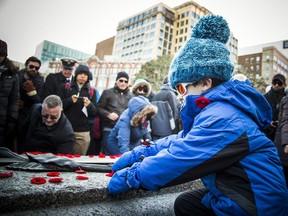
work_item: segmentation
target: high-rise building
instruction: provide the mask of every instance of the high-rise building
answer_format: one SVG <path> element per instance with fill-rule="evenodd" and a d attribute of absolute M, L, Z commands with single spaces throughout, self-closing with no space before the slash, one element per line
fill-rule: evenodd
<path fill-rule="evenodd" d="M 39 44 L 36 48 L 36 51 L 35 56 L 40 59 L 42 63 L 53 61 L 58 58 L 66 57 L 70 57 L 73 58 L 78 61 L 84 61 L 88 59 L 92 56 L 92 54 L 88 54 L 65 46 L 61 45 L 45 40 Z"/>
<path fill-rule="evenodd" d="M 287 78 L 288 76 L 288 40 L 280 41 L 262 44 L 254 46 L 247 47 L 239 49 L 238 64 L 239 69 L 244 73 L 247 72 L 252 73 L 256 78 L 260 77 L 264 78 L 267 84 L 271 83 L 272 78 L 275 74 L 279 73 L 283 75 Z"/>
<path fill-rule="evenodd" d="M 208 14 L 212 14 L 209 10 L 193 1 L 189 1 L 173 8 L 172 8 L 162 3 L 157 4 L 131 16 L 119 22 L 117 29 L 117 34 L 115 37 L 112 55 L 124 61 L 138 61 L 145 62 L 156 59 L 160 56 L 165 55 L 175 54 L 190 36 L 192 29 L 201 17 Z M 238 40 L 231 34 L 228 44 L 227 45 L 231 52 L 231 58 L 234 63 L 237 63 L 238 44 Z M 100 53 L 101 46 L 97 49 Z M 108 49 L 107 45 L 106 47 L 101 47 L 104 49 Z"/>

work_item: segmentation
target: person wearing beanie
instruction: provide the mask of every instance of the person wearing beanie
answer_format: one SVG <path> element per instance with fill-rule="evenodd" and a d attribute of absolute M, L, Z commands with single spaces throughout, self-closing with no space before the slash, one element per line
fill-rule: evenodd
<path fill-rule="evenodd" d="M 185 100 L 180 112 L 182 119 L 183 130 L 176 135 L 173 135 L 154 141 L 155 145 L 150 145 L 149 147 L 139 146 L 121 156 L 112 167 L 114 174 L 109 182 L 108 190 L 111 195 L 122 193 L 132 188 L 155 191 L 160 189 L 195 180 L 200 178 L 203 183 L 204 187 L 184 192 L 177 197 L 174 204 L 175 215 L 287 215 L 288 205 L 288 192 L 283 171 L 277 150 L 273 142 L 267 138 L 263 132 L 270 124 L 272 118 L 270 105 L 261 93 L 245 81 L 230 80 L 233 70 L 233 65 L 230 59 L 230 52 L 226 46 L 230 33 L 227 21 L 222 16 L 208 15 L 201 18 L 192 30 L 191 36 L 174 57 L 171 63 L 169 73 L 169 83 Z"/>
<path fill-rule="evenodd" d="M 0 110 L 0 147 L 6 147 L 15 152 L 17 151 L 14 145 L 14 140 L 16 137 L 16 133 L 15 131 L 18 118 L 18 112 L 19 90 L 19 79 L 17 75 L 17 70 L 15 66 L 12 61 L 8 57 L 8 47 L 6 42 L 0 39 L 0 105 L 1 103 Z"/>
<path fill-rule="evenodd" d="M 157 107 L 151 104 L 148 99 L 143 96 L 132 97 L 128 104 L 128 107 L 121 115 L 119 120 L 114 127 L 108 137 L 107 143 L 111 146 L 111 153 L 114 155 L 118 154 L 122 154 L 131 150 L 135 147 L 141 145 L 141 140 L 152 140 L 151 136 L 146 126 L 148 120 L 151 120 L 157 112 Z"/>
<path fill-rule="evenodd" d="M 97 109 L 100 119 L 102 130 L 101 152 L 106 155 L 110 155 L 113 153 L 113 149 L 108 145 L 107 140 L 108 136 L 120 117 L 124 110 L 127 109 L 129 100 L 134 96 L 130 91 L 129 86 L 129 76 L 126 72 L 122 71 L 117 74 L 115 84 L 112 88 L 104 90 L 101 95 L 99 101 L 97 105 Z"/>
<path fill-rule="evenodd" d="M 60 92 L 64 85 L 70 84 L 73 79 L 73 73 L 75 69 L 77 62 L 75 59 L 68 57 L 63 57 L 65 58 L 61 58 L 61 71 L 57 73 L 51 73 L 46 77 L 43 89 L 42 98 L 42 100 L 48 96 L 52 94 L 54 94 L 60 96 L 61 92 Z"/>
<path fill-rule="evenodd" d="M 286 78 L 281 74 L 277 74 L 273 76 L 272 80 L 272 84 L 270 89 L 266 94 L 265 92 L 264 96 L 267 100 L 269 103 L 272 109 L 272 120 L 270 124 L 270 125 L 265 132 L 268 138 L 274 141 L 277 129 L 278 124 L 278 120 L 280 103 L 282 99 L 286 94 L 285 92 L 286 82 Z"/>
<path fill-rule="evenodd" d="M 95 117 L 96 113 L 96 93 L 94 88 L 90 86 L 89 81 L 89 74 L 90 72 L 88 66 L 80 64 L 76 69 L 74 78 L 71 82 L 71 84 L 67 83 L 61 90 L 60 96 L 63 102 L 63 110 L 65 114 L 70 122 L 73 128 L 74 132 L 74 139 L 75 139 L 73 148 L 74 154 L 86 155 L 88 149 L 90 144 L 90 137 L 89 118 Z"/>
<path fill-rule="evenodd" d="M 148 98 L 149 94 L 150 96 L 151 90 L 151 86 L 149 82 L 148 83 L 145 79 L 139 78 L 141 79 L 136 79 L 136 80 L 133 85 L 132 88 L 132 93 L 136 96 L 141 95 L 147 98 Z"/>

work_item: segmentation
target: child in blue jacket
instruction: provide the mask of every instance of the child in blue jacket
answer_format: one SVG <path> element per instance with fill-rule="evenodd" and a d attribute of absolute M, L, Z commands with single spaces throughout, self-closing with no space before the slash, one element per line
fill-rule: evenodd
<path fill-rule="evenodd" d="M 177 197 L 174 206 L 175 215 L 235 215 L 239 216 L 258 215 L 287 215 L 288 209 L 288 193 L 280 160 L 275 145 L 267 138 L 263 132 L 270 124 L 272 117 L 271 107 L 261 93 L 252 87 L 250 83 L 237 80 L 230 80 L 234 67 L 230 59 L 230 53 L 226 45 L 230 35 L 230 31 L 227 22 L 221 16 L 209 15 L 200 19 L 197 25 L 193 28 L 191 36 L 177 53 L 170 65 L 169 78 L 170 86 L 179 92 L 184 98 L 184 104 L 181 110 L 183 130 L 177 134 L 155 141 L 155 145 L 148 147 L 139 146 L 121 156 L 111 169 L 116 172 L 111 179 L 108 186 L 108 191 L 112 194 L 122 193 L 132 188 L 156 191 L 161 188 L 180 184 L 200 178 L 205 187 L 185 192 Z"/>
<path fill-rule="evenodd" d="M 131 98 L 128 104 L 128 108 L 121 114 L 120 118 L 115 125 L 109 135 L 107 141 L 111 148 L 111 154 L 115 155 L 116 154 L 122 154 L 128 151 L 141 144 L 141 139 L 145 140 L 147 139 L 152 140 L 149 132 L 147 128 L 147 121 L 151 119 L 157 112 L 157 107 L 151 104 L 148 99 L 143 96 L 136 96 Z"/>

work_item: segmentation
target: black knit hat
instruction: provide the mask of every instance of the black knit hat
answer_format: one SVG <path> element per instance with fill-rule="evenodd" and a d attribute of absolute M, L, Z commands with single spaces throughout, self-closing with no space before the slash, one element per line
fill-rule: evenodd
<path fill-rule="evenodd" d="M 87 75 L 89 78 L 89 74 L 90 72 L 88 66 L 84 65 L 81 65 L 81 64 L 76 68 L 75 73 L 75 78 L 76 78 L 78 74 L 83 73 Z"/>
<path fill-rule="evenodd" d="M 8 55 L 7 47 L 7 43 L 4 41 L 0 39 L 0 54 L 2 54 L 6 56 Z"/>
<path fill-rule="evenodd" d="M 281 81 L 284 85 L 286 83 L 286 79 L 285 76 L 284 76 L 281 74 L 277 74 L 273 76 L 272 81 L 273 82 L 274 80 L 278 80 Z"/>
<path fill-rule="evenodd" d="M 118 73 L 116 79 L 116 81 L 122 77 L 125 77 L 128 81 L 129 79 L 129 75 L 124 71 L 122 71 Z"/>

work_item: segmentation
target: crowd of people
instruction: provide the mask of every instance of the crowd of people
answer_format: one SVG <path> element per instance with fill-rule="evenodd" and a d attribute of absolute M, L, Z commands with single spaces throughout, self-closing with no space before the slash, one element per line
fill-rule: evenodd
<path fill-rule="evenodd" d="M 77 61 L 70 58 L 62 58 L 62 70 L 55 74 L 49 74 L 45 81 L 38 72 L 42 62 L 35 57 L 29 57 L 25 63 L 25 69 L 18 72 L 8 58 L 7 44 L 0 39 L 0 145 L 21 153 L 29 151 L 51 152 L 55 154 L 90 154 L 121 155 L 112 168 L 114 173 L 107 188 L 112 196 L 132 189 L 157 190 L 201 178 L 205 187 L 183 193 L 175 199 L 174 210 L 176 215 L 287 215 L 288 209 L 288 96 L 285 92 L 286 82 L 285 76 L 277 74 L 273 77 L 271 90 L 264 95 L 254 88 L 245 76 L 233 75 L 234 66 L 230 59 L 230 53 L 226 45 L 230 35 L 230 30 L 227 22 L 222 16 L 209 15 L 201 18 L 193 29 L 190 37 L 172 60 L 168 76 L 163 81 L 161 90 L 155 94 L 149 81 L 145 78 L 137 79 L 129 89 L 129 76 L 124 70 L 118 73 L 113 87 L 103 91 L 101 95 L 90 83 L 92 75 L 87 66 L 80 64 L 76 67 Z M 180 97 L 184 101 L 180 109 Z"/>
<path fill-rule="evenodd" d="M 89 84 L 93 77 L 87 65 L 79 64 L 74 59 L 67 57 L 61 59 L 62 67 L 58 73 L 50 74 L 44 79 L 39 72 L 41 61 L 33 55 L 26 60 L 24 69 L 17 71 L 13 64 L 8 58 L 7 42 L 0 40 L 2 61 L 1 65 L 2 71 L 1 75 L 3 82 L 2 86 L 3 92 L 0 99 L 4 101 L 5 108 L 2 109 L 0 131 L 1 145 L 17 153 L 32 152 L 50 152 L 56 154 L 65 154 L 96 155 L 100 154 L 111 155 L 121 154 L 143 143 L 143 140 L 152 140 L 152 134 L 151 125 L 153 117 L 157 114 L 157 107 L 151 104 L 155 95 L 152 91 L 152 86 L 147 79 L 137 79 L 132 86 L 129 86 L 129 75 L 124 70 L 118 73 L 113 87 L 104 91 L 101 95 L 97 89 Z M 177 104 L 176 94 L 170 89 L 174 97 L 172 106 L 174 110 L 171 117 L 171 109 L 162 111 L 162 115 L 169 116 L 169 120 L 178 118 L 179 108 Z M 170 129 L 168 134 L 177 133 L 174 122 L 174 128 Z M 160 100 L 170 101 L 169 97 Z M 9 78 L 8 82 L 3 78 Z"/>

